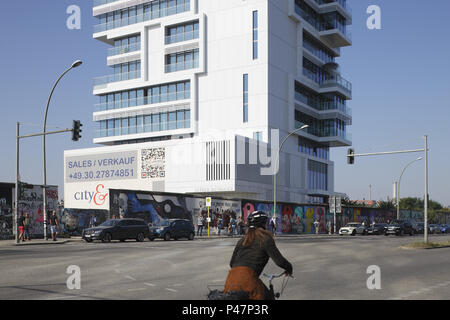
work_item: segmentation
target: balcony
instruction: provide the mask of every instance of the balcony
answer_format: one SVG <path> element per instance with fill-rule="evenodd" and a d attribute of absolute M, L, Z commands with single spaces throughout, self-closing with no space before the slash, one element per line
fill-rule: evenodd
<path fill-rule="evenodd" d="M 306 129 L 299 132 L 300 135 L 302 135 L 302 132 L 306 133 L 308 137 L 313 139 L 330 147 L 336 147 L 351 146 L 352 135 L 344 130 L 333 128 L 316 128 L 311 126 Z M 297 120 L 295 122 L 295 128 L 298 129 L 306 124 L 301 122 Z"/>
<path fill-rule="evenodd" d="M 199 61 L 197 60 L 189 60 L 187 61 L 178 63 L 170 64 L 166 64 L 165 67 L 165 73 L 169 73 L 186 70 L 191 69 L 195 69 L 199 67 Z"/>
<path fill-rule="evenodd" d="M 127 108 L 144 106 L 149 105 L 177 101 L 181 100 L 190 99 L 190 91 L 183 91 L 179 92 L 155 95 L 145 97 L 141 97 L 132 99 L 122 100 L 111 102 L 100 103 L 94 105 L 94 112 L 99 112 L 115 110 Z"/>
<path fill-rule="evenodd" d="M 111 3 L 119 1 L 120 0 L 96 0 L 92 1 L 94 2 L 93 6 L 96 7 L 96 6 L 100 6 L 102 5 Z"/>
<path fill-rule="evenodd" d="M 178 121 L 170 121 L 161 123 L 149 124 L 138 126 L 123 127 L 119 128 L 107 129 L 102 129 L 96 130 L 94 138 L 97 139 L 102 138 L 113 137 L 117 137 L 127 135 L 150 133 L 160 132 L 172 130 L 189 129 L 190 127 L 190 120 L 182 120 Z"/>
<path fill-rule="evenodd" d="M 189 11 L 190 9 L 190 1 L 176 6 L 153 10 L 152 11 L 137 15 L 126 17 L 108 22 L 95 25 L 94 28 L 94 33 L 97 33 L 139 23 L 156 19 L 171 15 Z"/>
<path fill-rule="evenodd" d="M 338 5 L 346 11 L 349 15 L 350 16 L 352 16 L 352 12 L 353 12 L 352 8 L 348 3 L 348 1 L 344 0 L 313 0 L 319 5 L 319 9 L 320 13 L 324 13 L 324 8 L 333 6 L 334 5 Z"/>
<path fill-rule="evenodd" d="M 334 75 L 326 74 L 328 75 L 321 74 L 317 74 L 303 67 L 303 74 L 304 76 L 318 84 L 320 89 L 319 88 L 320 93 L 332 92 L 333 91 L 338 91 L 344 95 L 349 99 L 353 98 L 352 97 L 352 84 L 348 81 L 339 75 L 338 74 Z"/>
<path fill-rule="evenodd" d="M 178 34 L 167 36 L 165 38 L 165 43 L 166 45 L 174 43 L 182 42 L 200 38 L 199 37 L 199 31 L 197 30 L 193 31 Z"/>
<path fill-rule="evenodd" d="M 131 71 L 133 72 L 124 73 L 120 73 L 106 76 L 100 77 L 94 79 L 94 90 L 105 88 L 107 84 L 117 82 L 129 80 L 137 79 L 141 77 L 141 72 L 139 71 Z"/>
<path fill-rule="evenodd" d="M 314 102 L 309 100 L 303 95 L 297 92 L 295 92 L 295 100 L 300 102 L 320 112 L 320 113 L 333 112 L 339 111 L 345 114 L 350 120 L 352 116 L 352 108 L 348 107 L 345 103 L 342 103 L 334 101 L 328 101 Z"/>
<path fill-rule="evenodd" d="M 108 57 L 124 54 L 132 52 L 140 51 L 141 49 L 141 44 L 140 42 L 138 43 L 128 45 L 115 47 L 108 49 Z"/>
<path fill-rule="evenodd" d="M 345 30 L 339 28 L 335 28 L 333 29 L 329 29 L 320 31 L 319 34 L 320 36 L 323 40 L 328 42 L 333 48 L 337 48 L 341 47 L 350 46 L 352 45 L 352 34 L 349 32 Z"/>

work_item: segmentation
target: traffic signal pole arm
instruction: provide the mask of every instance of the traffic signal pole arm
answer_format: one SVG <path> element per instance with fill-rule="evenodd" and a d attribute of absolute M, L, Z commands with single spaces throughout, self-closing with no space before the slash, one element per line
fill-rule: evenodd
<path fill-rule="evenodd" d="M 35 134 L 26 135 L 22 136 L 18 136 L 18 139 L 22 139 L 27 138 L 39 136 L 49 135 L 63 133 L 67 132 L 71 132 L 74 130 L 72 129 L 66 129 L 62 130 L 54 131 L 50 132 L 46 132 Z"/>
<path fill-rule="evenodd" d="M 424 149 L 417 149 L 413 150 L 407 150 L 399 151 L 385 152 L 371 153 L 361 154 L 357 154 L 351 153 L 353 154 L 348 154 L 347 157 L 351 157 L 366 156 L 382 155 L 391 154 L 410 153 L 418 152 L 422 152 L 427 151 Z"/>

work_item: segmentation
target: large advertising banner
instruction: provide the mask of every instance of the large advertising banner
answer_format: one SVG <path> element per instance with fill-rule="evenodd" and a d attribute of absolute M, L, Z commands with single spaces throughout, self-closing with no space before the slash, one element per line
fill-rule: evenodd
<path fill-rule="evenodd" d="M 138 165 L 137 150 L 128 152 L 105 154 L 100 154 L 72 157 L 67 157 L 65 160 L 65 182 L 68 183 L 93 182 L 101 182 L 117 180 L 130 180 L 137 179 L 138 175 Z"/>
<path fill-rule="evenodd" d="M 65 203 L 68 208 L 103 210 L 109 210 L 109 190 L 111 184 L 137 180 L 140 175 L 138 168 L 138 151 L 128 151 L 126 152 L 121 152 L 68 157 L 65 158 Z"/>
<path fill-rule="evenodd" d="M 157 226 L 161 225 L 165 220 L 172 219 L 187 219 L 193 222 L 194 200 L 192 197 L 182 195 L 158 194 L 142 191 L 116 190 L 110 190 L 111 194 L 110 199 L 110 218 L 114 219 L 127 218 L 139 218 L 144 220 L 147 224 L 151 224 Z"/>

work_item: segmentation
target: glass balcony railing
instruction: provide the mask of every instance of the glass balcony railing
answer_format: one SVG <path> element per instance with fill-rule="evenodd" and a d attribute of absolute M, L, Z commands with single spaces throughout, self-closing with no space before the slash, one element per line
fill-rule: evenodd
<path fill-rule="evenodd" d="M 115 2 L 120 0 L 95 0 L 93 1 L 94 3 L 94 7 L 110 3 Z"/>
<path fill-rule="evenodd" d="M 133 72 L 115 74 L 96 78 L 94 80 L 94 89 L 97 89 L 106 86 L 107 84 L 122 81 L 128 80 L 137 79 L 141 77 L 141 72 L 139 71 L 131 71 Z"/>
<path fill-rule="evenodd" d="M 94 112 L 100 112 L 104 111 L 122 109 L 124 108 L 135 107 L 154 104 L 175 101 L 179 100 L 190 99 L 190 91 L 181 91 L 183 92 L 170 93 L 136 98 L 132 99 L 122 100 L 111 102 L 100 103 L 94 105 Z"/>
<path fill-rule="evenodd" d="M 188 32 L 167 36 L 165 38 L 165 44 L 169 44 L 176 43 L 200 38 L 199 37 L 199 31 L 197 30 L 189 32 Z"/>
<path fill-rule="evenodd" d="M 336 2 L 340 4 L 346 11 L 352 15 L 352 8 L 348 3 L 346 0 L 314 0 L 317 4 L 322 5 L 328 4 L 331 3 L 336 3 Z"/>
<path fill-rule="evenodd" d="M 138 43 L 128 45 L 115 47 L 108 49 L 108 57 L 114 56 L 116 55 L 125 54 L 131 52 L 140 51 L 141 49 L 141 44 L 140 42 Z"/>
<path fill-rule="evenodd" d="M 312 101 L 303 95 L 297 92 L 295 94 L 295 99 L 300 102 L 301 102 L 318 111 L 330 111 L 337 110 L 341 111 L 350 116 L 352 116 L 352 110 L 349 106 L 348 108 L 345 103 L 338 102 L 334 101 Z"/>
<path fill-rule="evenodd" d="M 167 64 L 165 67 L 165 72 L 168 73 L 179 71 L 187 70 L 190 69 L 194 69 L 199 67 L 199 61 L 197 60 L 189 60 L 191 61 L 179 62 L 181 63 Z"/>
<path fill-rule="evenodd" d="M 182 4 L 175 6 L 153 10 L 152 11 L 137 15 L 126 17 L 108 22 L 100 24 L 94 26 L 94 33 L 102 32 L 113 29 L 147 21 L 160 18 L 171 15 L 188 11 L 190 10 L 190 1 Z"/>
<path fill-rule="evenodd" d="M 332 75 L 318 74 L 311 71 L 305 68 L 303 70 L 303 75 L 308 78 L 319 84 L 321 88 L 325 88 L 335 86 L 339 86 L 350 92 L 352 92 L 352 86 L 351 82 L 348 81 L 339 75 Z"/>
<path fill-rule="evenodd" d="M 339 129 L 330 127 L 331 128 L 316 128 L 312 126 L 307 127 L 309 128 L 304 129 L 307 133 L 320 138 L 329 137 L 340 137 L 347 140 L 351 141 L 352 137 L 352 135 L 344 130 Z M 306 124 L 296 120 L 295 123 L 296 129 L 300 128 Z"/>
<path fill-rule="evenodd" d="M 114 137 L 128 135 L 145 133 L 160 132 L 165 131 L 182 129 L 186 129 L 190 128 L 190 120 L 180 120 L 178 121 L 173 121 L 163 122 L 152 124 L 147 124 L 139 126 L 134 126 L 117 128 L 107 129 L 102 129 L 96 130 L 95 134 L 95 138 L 99 138 Z"/>
<path fill-rule="evenodd" d="M 321 85 L 321 87 L 339 86 L 349 91 L 350 92 L 352 92 L 352 84 L 348 81 L 342 77 L 338 75 L 333 75 L 331 76 L 326 78 Z"/>

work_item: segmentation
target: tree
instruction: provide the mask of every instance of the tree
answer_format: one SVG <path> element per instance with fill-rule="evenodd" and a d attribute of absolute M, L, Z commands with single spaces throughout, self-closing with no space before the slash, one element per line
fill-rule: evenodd
<path fill-rule="evenodd" d="M 396 207 L 396 205 L 392 200 L 386 201 L 381 200 L 377 202 L 377 207 L 384 210 L 394 210 Z"/>

